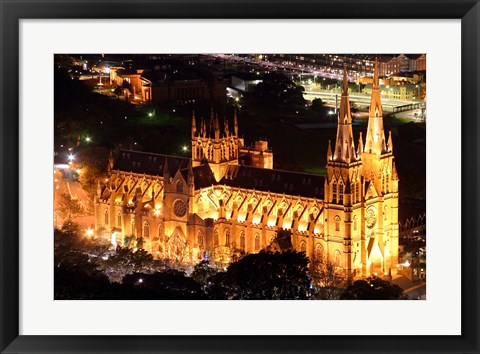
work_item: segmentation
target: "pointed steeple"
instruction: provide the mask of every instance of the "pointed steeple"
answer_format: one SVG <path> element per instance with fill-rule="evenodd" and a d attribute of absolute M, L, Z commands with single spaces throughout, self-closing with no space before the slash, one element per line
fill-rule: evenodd
<path fill-rule="evenodd" d="M 163 171 L 164 183 L 167 183 L 170 177 L 170 172 L 168 164 L 168 160 L 166 156 L 165 158 L 165 162 L 163 167 Z"/>
<path fill-rule="evenodd" d="M 215 130 L 214 137 L 217 141 L 220 137 L 220 128 L 219 126 L 218 113 L 215 118 Z"/>
<path fill-rule="evenodd" d="M 212 106 L 211 111 L 209 124 L 209 128 L 208 135 L 209 137 L 213 137 L 212 136 L 214 129 L 214 120 L 215 122 L 214 115 L 214 111 Z"/>
<path fill-rule="evenodd" d="M 371 102 L 369 110 L 369 117 L 365 147 L 364 152 L 379 155 L 385 150 L 385 137 L 383 123 L 383 114 L 381 102 L 381 98 L 379 80 L 378 62 L 375 58 L 374 73 L 373 84 L 371 98 Z"/>
<path fill-rule="evenodd" d="M 238 128 L 237 113 L 235 109 L 234 114 L 234 133 L 237 138 L 238 136 Z"/>
<path fill-rule="evenodd" d="M 207 137 L 207 130 L 206 119 L 205 121 L 202 117 L 202 137 L 205 138 Z"/>
<path fill-rule="evenodd" d="M 333 157 L 332 155 L 331 142 L 329 139 L 328 144 L 327 157 L 327 161 L 331 161 Z"/>
<path fill-rule="evenodd" d="M 195 113 L 196 112 L 192 111 L 192 122 L 191 135 L 192 139 L 195 138 L 196 134 L 197 130 L 196 132 L 196 122 Z"/>
<path fill-rule="evenodd" d="M 388 150 L 389 152 L 393 152 L 393 143 L 391 131 L 389 131 L 388 144 Z"/>
<path fill-rule="evenodd" d="M 363 151 L 363 143 L 362 132 L 360 132 L 357 154 L 357 155 L 360 160 L 361 156 L 361 155 Z"/>
<path fill-rule="evenodd" d="M 224 133 L 226 137 L 229 137 L 229 128 L 228 119 L 227 121 L 226 117 L 224 117 Z"/>
<path fill-rule="evenodd" d="M 333 160 L 345 162 L 349 163 L 351 158 L 351 148 L 354 144 L 352 126 L 352 122 L 348 92 L 348 80 L 346 66 L 344 65 L 342 92 L 340 107 L 338 115 L 338 121 L 336 141 L 334 145 L 335 149 L 333 153 Z"/>

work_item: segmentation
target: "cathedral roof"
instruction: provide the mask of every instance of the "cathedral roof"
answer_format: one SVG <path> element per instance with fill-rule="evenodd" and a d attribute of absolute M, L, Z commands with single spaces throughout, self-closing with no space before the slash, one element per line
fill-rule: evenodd
<path fill-rule="evenodd" d="M 219 184 L 238 188 L 253 189 L 260 191 L 291 195 L 297 195 L 306 197 L 323 199 L 323 194 L 325 177 L 316 175 L 279 170 L 259 168 L 250 166 L 234 165 L 229 165 L 225 175 L 219 182 Z"/>
<path fill-rule="evenodd" d="M 197 190 L 215 185 L 225 185 L 245 189 L 254 189 L 260 191 L 322 199 L 323 195 L 325 177 L 311 174 L 238 165 L 228 165 L 225 176 L 217 183 L 209 165 L 205 163 L 192 169 L 194 176 L 195 190 Z M 128 150 L 120 150 L 114 163 L 113 170 L 117 170 L 141 174 L 163 176 L 164 165 L 166 160 L 170 175 L 175 175 L 179 168 L 186 182 L 187 181 L 190 158 Z"/>
<path fill-rule="evenodd" d="M 179 168 L 182 169 L 187 168 L 190 161 L 190 158 L 151 153 L 129 150 L 120 150 L 114 162 L 113 170 L 118 170 L 142 174 L 163 176 L 165 163 L 167 159 L 168 168 L 170 175 L 174 175 Z"/>

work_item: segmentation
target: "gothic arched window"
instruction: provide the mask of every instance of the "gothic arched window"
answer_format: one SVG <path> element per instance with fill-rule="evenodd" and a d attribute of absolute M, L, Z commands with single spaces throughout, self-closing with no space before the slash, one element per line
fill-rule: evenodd
<path fill-rule="evenodd" d="M 203 242 L 204 236 L 203 231 L 200 230 L 197 235 L 197 243 L 199 246 L 203 246 L 204 240 Z"/>
<path fill-rule="evenodd" d="M 145 238 L 149 238 L 150 233 L 149 224 L 146 220 L 143 225 L 143 237 Z"/>
<path fill-rule="evenodd" d="M 122 223 L 121 212 L 118 212 L 117 217 L 117 227 L 120 228 L 122 227 Z"/>
<path fill-rule="evenodd" d="M 260 249 L 260 235 L 256 234 L 255 237 L 255 241 L 254 239 L 255 244 L 254 245 L 255 251 L 259 251 Z"/>
<path fill-rule="evenodd" d="M 354 231 L 358 230 L 357 229 L 357 216 L 355 215 L 353 219 L 353 223 Z"/>
<path fill-rule="evenodd" d="M 323 260 L 324 250 L 322 245 L 321 244 L 317 244 L 315 247 L 315 251 L 314 256 L 316 261 L 318 262 L 322 262 Z"/>
<path fill-rule="evenodd" d="M 242 231 L 240 235 L 240 249 L 244 250 L 245 248 L 245 232 Z"/>
<path fill-rule="evenodd" d="M 336 202 L 337 200 L 337 183 L 338 182 L 334 181 L 332 187 L 332 198 L 333 202 Z"/>
<path fill-rule="evenodd" d="M 136 235 L 135 228 L 135 219 L 132 219 L 131 224 L 131 233 L 134 237 Z"/>
<path fill-rule="evenodd" d="M 306 242 L 304 241 L 303 240 L 300 244 L 300 252 L 302 252 L 306 253 Z"/>
<path fill-rule="evenodd" d="M 334 256 L 334 265 L 338 267 L 339 265 L 340 267 L 340 260 L 341 254 L 339 250 L 336 250 Z"/>
<path fill-rule="evenodd" d="M 183 193 L 183 184 L 181 180 L 177 180 L 176 185 L 176 192 L 179 193 Z"/>
<path fill-rule="evenodd" d="M 339 216 L 337 216 L 339 215 L 335 216 L 335 231 L 340 231 L 340 220 L 341 220 Z"/>
<path fill-rule="evenodd" d="M 214 232 L 214 245 L 219 245 L 219 233 L 218 229 L 215 229 Z"/>
<path fill-rule="evenodd" d="M 108 209 L 105 209 L 104 216 L 105 225 L 108 225 L 109 221 L 109 216 Z"/>
<path fill-rule="evenodd" d="M 338 200 L 339 204 L 343 204 L 343 199 L 344 187 L 342 182 L 340 182 L 339 185 L 339 195 Z"/>
<path fill-rule="evenodd" d="M 230 231 L 228 228 L 225 232 L 225 246 L 229 246 L 230 244 Z"/>

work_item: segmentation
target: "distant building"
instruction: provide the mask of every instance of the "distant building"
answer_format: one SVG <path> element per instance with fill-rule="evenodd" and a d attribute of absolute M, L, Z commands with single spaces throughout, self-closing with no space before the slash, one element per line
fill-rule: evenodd
<path fill-rule="evenodd" d="M 255 90 L 256 85 L 263 81 L 264 80 L 260 79 L 258 75 L 251 74 L 247 73 L 240 73 L 242 74 L 238 74 L 232 75 L 231 82 L 231 86 L 235 89 L 240 91 L 244 93 L 247 92 L 251 92 Z"/>
<path fill-rule="evenodd" d="M 398 177 L 394 161 L 392 136 L 384 133 L 378 66 L 375 66 L 368 125 L 364 141 L 361 134 L 356 148 L 354 141 L 348 91 L 348 81 L 345 69 L 338 119 L 337 134 L 333 144 L 329 144 L 326 158 L 327 172 L 325 176 L 272 169 L 273 155 L 265 141 L 256 142 L 250 150 L 239 136 L 236 115 L 231 125 L 225 118 L 222 128 L 219 118 L 212 112 L 209 119 L 198 120 L 193 114 L 191 134 L 192 158 L 187 158 L 123 150 L 117 156 L 107 182 L 98 186 L 95 202 L 95 228 L 117 244 L 143 247 L 156 257 L 180 263 L 193 264 L 205 258 L 227 265 L 235 255 L 256 253 L 263 249 L 280 250 L 287 248 L 304 252 L 312 260 L 329 262 L 352 279 L 374 275 L 396 274 L 398 259 Z M 251 161 L 251 166 L 243 165 L 244 161 Z M 251 160 L 243 159 L 250 153 Z"/>
<path fill-rule="evenodd" d="M 110 70 L 110 80 L 113 85 L 118 86 L 122 86 L 124 81 L 128 82 L 131 86 L 133 98 L 145 102 L 159 104 L 169 102 L 187 102 L 195 100 L 206 100 L 224 102 L 226 98 L 226 82 L 222 80 L 215 80 L 208 82 L 199 78 L 176 79 L 168 75 L 163 76 L 159 73 L 154 73 L 141 69 L 126 69 L 119 67 L 112 67 Z"/>
<path fill-rule="evenodd" d="M 380 91 L 381 97 L 385 99 L 404 100 L 410 101 L 419 100 L 419 96 L 421 98 L 422 93 L 422 89 L 421 85 L 404 84 L 402 85 L 380 85 Z M 371 94 L 373 90 L 373 85 L 368 83 L 362 91 L 367 94 Z"/>

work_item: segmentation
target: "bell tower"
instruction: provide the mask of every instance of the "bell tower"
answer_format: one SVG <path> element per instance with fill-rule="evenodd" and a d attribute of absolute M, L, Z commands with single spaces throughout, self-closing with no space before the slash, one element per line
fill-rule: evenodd
<path fill-rule="evenodd" d="M 218 115 L 215 115 L 212 108 L 208 125 L 203 119 L 198 132 L 196 128 L 197 124 L 194 112 L 192 115 L 192 163 L 193 167 L 198 166 L 205 162 L 208 163 L 215 177 L 216 181 L 220 181 L 224 175 L 228 165 L 238 165 L 239 146 L 238 129 L 236 114 L 234 116 L 234 132 L 230 131 L 228 120 L 226 117 L 224 118 L 223 129 L 221 129 Z"/>
<path fill-rule="evenodd" d="M 378 63 L 375 59 L 373 86 L 369 111 L 369 117 L 365 143 L 361 156 L 363 163 L 363 174 L 365 181 L 365 240 L 367 251 L 367 275 L 383 275 L 395 273 L 398 260 L 398 178 L 393 155 L 393 143 L 391 131 L 386 142 L 383 121 L 383 112 L 381 102 L 379 79 Z"/>
<path fill-rule="evenodd" d="M 345 65 L 344 67 L 342 93 L 339 112 L 336 139 L 333 146 L 329 140 L 327 155 L 327 174 L 325 182 L 325 195 L 324 199 L 325 207 L 325 239 L 327 243 L 328 260 L 337 268 L 344 269 L 348 277 L 355 277 L 362 269 L 362 234 L 361 230 L 362 210 L 362 162 L 360 154 L 355 148 L 352 127 L 352 121 L 348 91 L 348 79 Z"/>

